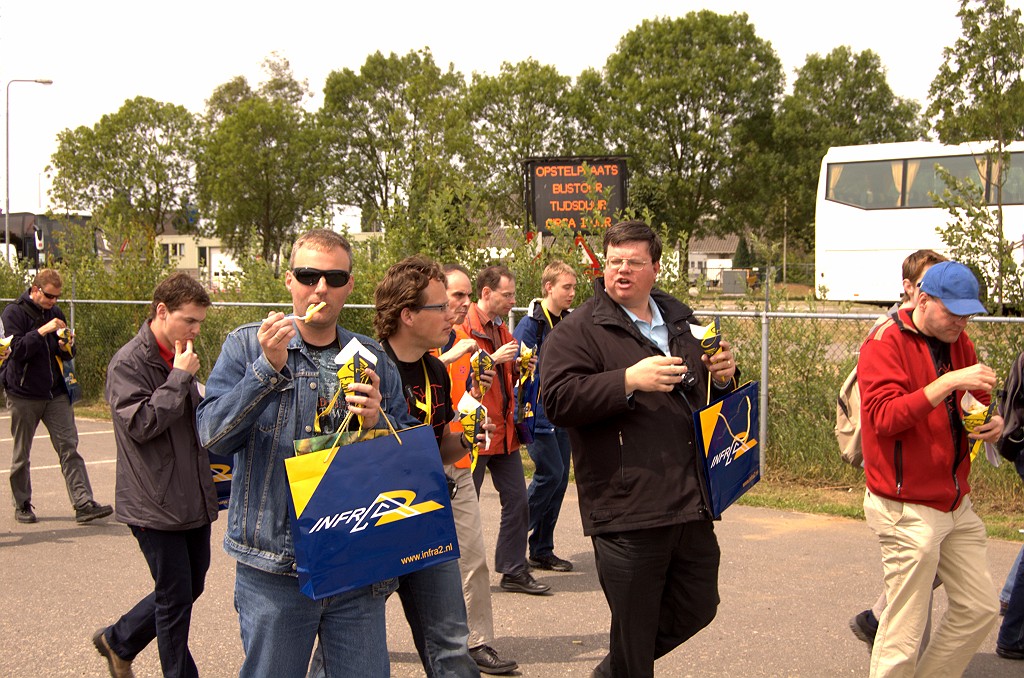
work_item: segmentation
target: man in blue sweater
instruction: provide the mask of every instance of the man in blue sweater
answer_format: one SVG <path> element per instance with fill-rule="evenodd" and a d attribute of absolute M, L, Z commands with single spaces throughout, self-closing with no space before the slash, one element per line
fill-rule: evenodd
<path fill-rule="evenodd" d="M 573 570 L 572 563 L 554 554 L 554 530 L 568 483 L 570 466 L 570 445 L 568 433 L 565 429 L 554 427 L 546 417 L 539 397 L 534 413 L 535 425 L 535 439 L 526 448 L 535 465 L 535 472 L 528 489 L 529 523 L 530 534 L 528 540 L 529 551 L 528 562 L 534 568 L 564 572 Z M 518 323 L 513 333 L 516 339 L 528 346 L 537 348 L 539 359 L 546 338 L 562 318 L 567 316 L 575 295 L 577 279 L 574 269 L 564 262 L 557 260 L 547 266 L 542 275 L 543 298 L 532 300 L 527 314 Z M 538 359 L 538 378 L 541 364 Z"/>

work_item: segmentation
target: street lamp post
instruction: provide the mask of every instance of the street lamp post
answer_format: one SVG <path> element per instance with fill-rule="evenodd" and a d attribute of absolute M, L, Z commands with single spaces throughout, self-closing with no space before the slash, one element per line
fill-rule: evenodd
<path fill-rule="evenodd" d="M 54 82 L 49 79 L 13 79 L 8 81 L 6 86 L 5 119 L 6 128 L 5 133 L 5 197 L 4 224 L 5 234 L 4 238 L 5 252 L 5 261 L 11 266 L 9 228 L 10 198 L 10 174 L 9 151 L 10 123 L 9 125 L 9 96 L 11 84 L 19 82 L 28 83 L 35 83 L 45 85 L 50 85 Z"/>

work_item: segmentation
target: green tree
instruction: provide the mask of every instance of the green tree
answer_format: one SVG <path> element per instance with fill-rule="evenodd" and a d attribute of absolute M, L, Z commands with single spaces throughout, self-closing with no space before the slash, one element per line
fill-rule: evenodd
<path fill-rule="evenodd" d="M 598 70 L 587 69 L 577 77 L 562 107 L 567 108 L 567 113 L 563 118 L 563 123 L 566 127 L 565 136 L 565 150 L 567 155 L 607 155 L 611 147 L 609 142 L 610 134 L 610 118 L 605 106 L 610 97 L 608 84 Z"/>
<path fill-rule="evenodd" d="M 323 174 L 319 150 L 319 134 L 314 118 L 301 108 L 302 99 L 309 94 L 305 84 L 295 80 L 286 61 L 270 59 L 263 64 L 270 78 L 253 92 L 243 78 L 236 78 L 218 88 L 207 102 L 206 133 L 202 146 L 197 177 L 199 208 L 208 230 L 220 238 L 226 247 L 240 259 L 257 255 L 278 269 L 283 248 L 291 242 L 306 216 L 324 208 Z"/>
<path fill-rule="evenodd" d="M 1011 255 L 1012 243 L 1005 239 L 1002 190 L 1009 167 L 1009 156 L 1005 150 L 1008 143 L 1024 135 L 1024 31 L 1020 10 L 1009 8 L 1004 0 L 962 0 L 958 14 L 962 25 L 962 36 L 943 52 L 944 61 L 929 90 L 931 102 L 927 110 L 942 143 L 952 144 L 972 141 L 991 140 L 993 145 L 986 161 L 992 190 L 986 203 L 985 191 L 965 191 L 954 182 L 947 182 L 948 190 L 938 197 L 938 204 L 949 209 L 954 218 L 941 232 L 950 246 L 951 229 L 968 228 L 970 232 L 990 240 L 984 250 L 990 253 L 987 257 L 973 260 L 972 250 L 957 248 L 955 256 L 965 257 L 963 262 L 981 271 L 994 266 L 992 292 L 999 304 L 1000 313 L 1012 290 L 1019 290 L 1022 282 Z M 991 225 L 969 223 L 991 209 L 989 203 L 995 207 Z M 967 221 L 956 218 L 958 213 L 967 217 Z"/>
<path fill-rule="evenodd" d="M 147 226 L 158 234 L 169 223 L 186 232 L 193 225 L 189 207 L 194 203 L 195 148 L 197 121 L 185 108 L 140 96 L 128 101 L 115 113 L 105 115 L 92 128 L 83 126 L 74 130 L 66 129 L 58 134 L 58 148 L 52 157 L 48 173 L 53 182 L 51 193 L 56 212 L 80 212 L 104 213 Z"/>
<path fill-rule="evenodd" d="M 67 221 L 57 236 L 62 258 L 56 266 L 64 281 L 63 298 L 149 300 L 157 283 L 171 271 L 159 254 L 152 226 L 132 220 L 124 215 L 106 211 L 84 224 Z M 106 367 L 115 352 L 135 335 L 149 311 L 149 305 L 79 304 L 75 308 L 74 325 L 79 358 L 77 364 L 79 381 L 87 398 L 101 397 L 105 381 Z"/>
<path fill-rule="evenodd" d="M 666 223 L 672 242 L 680 245 L 684 261 L 688 237 L 704 232 L 737 230 L 741 225 L 736 197 L 748 190 L 736 168 L 769 138 L 773 113 L 783 88 L 782 67 L 770 44 L 758 37 L 745 14 L 721 15 L 705 10 L 674 19 L 646 20 L 623 38 L 607 62 L 609 132 L 617 151 L 632 157 L 630 205 L 651 209 L 656 221 Z"/>
<path fill-rule="evenodd" d="M 489 205 L 488 219 L 491 223 L 522 224 L 525 217 L 523 190 L 523 161 L 530 157 L 556 156 L 565 153 L 572 130 L 567 116 L 568 108 L 565 104 L 571 90 L 571 79 L 560 74 L 555 67 L 529 59 L 515 64 L 504 62 L 497 76 L 474 74 L 465 101 L 467 115 L 473 129 L 475 152 L 470 155 L 468 165 L 471 174 L 481 187 Z"/>
<path fill-rule="evenodd" d="M 450 65 L 445 72 L 436 65 L 428 49 L 399 56 L 393 53 L 386 57 L 379 52 L 369 56 L 358 73 L 345 69 L 329 73 L 325 86 L 325 99 L 320 115 L 326 150 L 332 197 L 338 204 L 359 206 L 362 210 L 363 230 L 384 231 L 393 221 L 403 225 L 415 223 L 415 216 L 432 193 L 440 190 L 465 157 L 470 137 L 459 105 L 465 90 L 465 79 Z"/>
<path fill-rule="evenodd" d="M 1018 267 L 1011 254 L 1014 245 L 1004 238 L 1001 221 L 996 216 L 998 212 L 990 208 L 985 200 L 984 187 L 972 180 L 959 177 L 939 167 L 937 171 L 946 186 L 940 195 L 933 196 L 937 204 L 949 212 L 949 221 L 936 229 L 950 249 L 950 257 L 971 267 L 982 284 L 983 295 L 988 297 L 987 302 L 996 306 L 1000 315 L 1007 304 L 1021 308 L 1024 301 L 1024 289 L 1021 285 Z M 1017 284 L 1004 285 L 1003 280 L 1016 280 Z"/>
<path fill-rule="evenodd" d="M 785 226 L 791 242 L 795 240 L 809 250 L 813 247 L 813 230 L 817 183 L 822 160 L 829 147 L 917 140 L 924 137 L 926 131 L 917 102 L 896 96 L 889 85 L 881 59 L 869 49 L 856 54 L 848 46 L 840 46 L 823 56 L 811 53 L 797 73 L 792 92 L 783 99 L 777 115 L 774 136 L 780 168 L 770 194 L 771 216 L 762 235 L 780 239 Z"/>

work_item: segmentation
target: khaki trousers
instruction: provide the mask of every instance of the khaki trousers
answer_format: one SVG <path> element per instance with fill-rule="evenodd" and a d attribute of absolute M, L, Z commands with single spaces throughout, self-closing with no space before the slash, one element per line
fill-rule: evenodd
<path fill-rule="evenodd" d="M 445 472 L 456 481 L 457 491 L 452 506 L 460 551 L 459 566 L 462 578 L 469 631 L 468 647 L 472 649 L 493 642 L 494 631 L 489 572 L 486 561 L 486 554 L 480 516 L 479 504 L 471 470 L 446 465 Z"/>
<path fill-rule="evenodd" d="M 918 504 L 904 503 L 876 496 L 869 491 L 865 494 L 864 507 L 867 522 L 878 537 L 881 548 L 885 591 L 888 605 L 880 620 L 871 658 L 870 676 L 939 678 L 960 676 L 996 621 L 998 613 L 998 598 L 987 567 L 987 544 L 984 524 L 975 513 L 968 495 L 953 512 L 940 511 Z M 928 620 L 932 587 L 936 576 L 941 579 L 950 603 L 926 649 L 919 651 Z"/>

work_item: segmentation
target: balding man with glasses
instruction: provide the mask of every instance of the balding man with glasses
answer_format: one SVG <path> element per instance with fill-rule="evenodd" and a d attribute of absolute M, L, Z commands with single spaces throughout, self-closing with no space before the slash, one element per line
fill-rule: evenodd
<path fill-rule="evenodd" d="M 1001 417 L 994 413 L 988 422 L 968 432 L 963 424 L 965 393 L 987 406 L 997 381 L 994 369 L 980 363 L 965 330 L 973 315 L 987 312 L 979 300 L 979 283 L 966 265 L 946 260 L 929 268 L 921 281 L 916 307 L 902 309 L 872 331 L 861 348 L 857 371 L 861 398 L 862 443 L 867 489 L 864 502 L 866 520 L 879 539 L 887 604 L 873 641 L 870 676 L 960 676 L 997 619 L 998 601 L 987 565 L 985 526 L 975 513 L 969 496 L 970 449 L 976 440 L 996 443 L 1004 426 Z M 937 575 L 944 584 L 950 604 L 925 650 L 919 651 L 931 604 L 932 583 Z"/>
<path fill-rule="evenodd" d="M 501 507 L 500 525 L 495 550 L 495 570 L 502 574 L 500 586 L 503 591 L 540 595 L 548 594 L 551 587 L 534 579 L 526 560 L 529 509 L 518 435 L 515 426 L 515 399 L 513 383 L 517 375 L 515 360 L 519 351 L 518 345 L 505 321 L 515 304 L 516 283 L 513 272 L 503 265 L 492 265 L 480 271 L 476 279 L 477 302 L 471 305 L 462 326 L 464 333 L 476 341 L 479 347 L 493 357 L 496 374 L 490 388 L 483 396 L 482 401 L 495 428 L 489 447 L 480 450 L 473 477 L 478 497 L 488 468 L 493 483 L 499 494 Z"/>
<path fill-rule="evenodd" d="M 296 240 L 284 282 L 292 297 L 293 315 L 273 311 L 261 322 L 244 325 L 229 334 L 207 383 L 206 396 L 197 411 L 201 442 L 215 453 L 235 456 L 225 549 L 236 561 L 235 605 L 238 610 L 245 658 L 239 676 L 305 676 L 318 636 L 327 677 L 388 675 L 384 603 L 397 582 L 393 579 L 314 601 L 299 592 L 288 505 L 291 500 L 283 460 L 294 455 L 293 440 L 313 437 L 316 418 L 324 431 L 338 430 L 347 410 L 360 417 L 363 428 L 385 427 L 381 406 L 397 428 L 417 423 L 408 413 L 398 372 L 378 342 L 340 327 L 337 320 L 353 287 L 351 246 L 343 236 L 325 229 L 313 229 Z M 339 387 L 335 356 L 354 337 L 377 356 L 376 367 L 366 370 L 370 383 L 354 383 L 336 408 L 330 404 Z"/>

